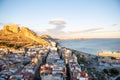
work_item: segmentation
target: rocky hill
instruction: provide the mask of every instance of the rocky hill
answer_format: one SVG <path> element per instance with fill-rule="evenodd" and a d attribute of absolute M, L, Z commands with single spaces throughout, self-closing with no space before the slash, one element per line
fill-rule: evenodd
<path fill-rule="evenodd" d="M 40 36 L 41 38 L 46 39 L 53 39 L 48 35 L 44 35 Z"/>
<path fill-rule="evenodd" d="M 45 45 L 49 45 L 49 42 L 44 39 L 45 37 L 42 36 L 42 37 L 39 36 L 34 32 L 26 27 L 19 27 L 19 26 L 15 24 L 10 24 L 12 25 L 4 25 L 4 27 L 1 31 L 0 29 L 0 47 L 6 46 L 11 47 L 18 47 L 25 46 L 23 47 L 36 44 Z"/>

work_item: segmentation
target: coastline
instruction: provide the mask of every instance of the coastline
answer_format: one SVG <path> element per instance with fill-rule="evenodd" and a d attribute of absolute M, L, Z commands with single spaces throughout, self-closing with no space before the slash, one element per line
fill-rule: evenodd
<path fill-rule="evenodd" d="M 117 71 L 118 73 L 120 71 L 120 69 L 119 71 L 120 67 L 118 67 L 119 65 L 119 61 L 118 61 L 120 58 L 116 58 L 115 56 L 113 60 L 111 56 L 105 56 L 95 55 L 87 53 L 80 51 L 65 47 L 62 47 L 72 51 L 72 53 L 76 55 L 78 62 L 81 66 L 83 66 L 83 64 L 86 69 L 89 75 L 90 76 L 95 79 L 104 80 L 109 79 L 114 80 L 120 77 L 119 76 L 118 74 L 117 74 L 116 78 L 115 76 L 111 76 L 105 73 L 104 70 L 112 70 L 113 69 Z M 115 62 L 114 61 L 115 58 Z M 93 76 L 94 75 L 96 76 Z"/>
<path fill-rule="evenodd" d="M 73 51 L 74 52 L 82 53 L 88 55 L 97 56 L 99 55 L 96 55 L 89 53 L 77 50 L 63 46 L 62 46 L 60 42 L 62 40 L 54 40 L 59 46 L 64 47 L 68 49 Z"/>
<path fill-rule="evenodd" d="M 14 50 L 11 52 L 5 52 L 5 50 L 3 50 L 4 55 L 1 56 L 1 58 L 4 57 L 1 61 L 4 61 L 4 59 L 8 59 L 5 63 L 7 65 L 8 65 L 7 62 L 11 62 L 12 65 L 14 65 L 14 63 L 12 63 L 7 56 L 9 56 L 13 55 L 12 59 L 15 61 L 18 61 L 19 63 L 19 60 L 24 62 L 25 63 L 25 61 L 30 61 L 25 64 L 23 65 L 22 63 L 18 65 L 22 67 L 22 68 L 17 69 L 17 67 L 14 67 L 15 70 L 17 70 L 17 72 L 13 73 L 16 75 L 25 70 L 31 70 L 32 72 L 32 79 L 38 80 L 49 78 L 49 75 L 44 76 L 43 72 L 44 74 L 43 68 L 48 67 L 54 68 L 54 69 L 50 69 L 50 71 L 53 71 L 57 68 L 53 65 L 56 65 L 60 70 L 61 64 L 63 69 L 67 70 L 67 72 L 62 70 L 61 73 L 65 75 L 61 77 L 58 78 L 63 78 L 67 80 L 71 79 L 72 80 L 74 75 L 74 71 L 72 71 L 73 67 L 72 66 L 76 67 L 74 69 L 74 70 L 79 69 L 78 73 L 83 73 L 87 74 L 82 77 L 79 75 L 75 75 L 77 76 L 75 77 L 79 76 L 79 78 L 85 78 L 92 79 L 90 78 L 97 80 L 95 79 L 101 80 L 105 80 L 108 78 L 103 76 L 106 76 L 104 75 L 103 74 L 103 70 L 107 68 L 108 69 L 114 68 L 119 69 L 114 66 L 114 63 L 110 63 L 105 61 L 104 62 L 103 64 L 103 60 L 109 59 L 110 62 L 111 60 L 111 58 L 109 57 L 102 57 L 87 53 L 80 51 L 65 47 L 61 46 L 61 44 L 57 41 L 53 39 L 47 39 L 47 41 L 52 45 L 48 46 L 33 46 L 29 47 L 26 49 L 20 50 L 22 54 L 19 53 L 14 51 Z M 51 72 L 51 77 L 55 77 Z M 9 74 L 13 77 L 14 79 L 14 75 L 13 74 Z M 19 57 L 14 57 L 17 56 L 21 56 L 20 60 Z M 23 75 L 27 73 L 26 71 Z M 59 62 L 57 64 L 56 60 L 57 61 Z M 61 63 L 59 63 L 60 60 Z M 8 68 L 11 69 L 11 68 L 12 67 Z M 25 59 L 27 60 L 23 60 L 24 59 Z M 107 63 L 107 67 L 106 65 Z M 3 71 L 2 73 L 4 73 Z M 30 76 L 29 74 L 28 76 Z M 4 72 L 4 69 L 3 70 Z M 9 73 L 9 70 L 8 71 Z M 72 77 L 69 77 L 70 76 Z"/>
<path fill-rule="evenodd" d="M 111 52 L 115 52 L 120 51 L 120 38 L 115 39 L 111 38 L 109 39 L 97 39 L 83 40 L 58 40 L 58 41 L 61 45 L 62 46 L 75 50 L 89 54 L 92 54 L 98 56 L 99 54 L 99 52 L 109 52 L 107 51 Z"/>
<path fill-rule="evenodd" d="M 58 46 L 68 49 L 76 53 L 79 53 L 87 55 L 97 56 L 99 55 L 95 55 L 93 54 L 87 53 L 73 49 L 62 46 L 60 42 L 59 41 L 55 39 L 54 41 L 56 42 Z"/>

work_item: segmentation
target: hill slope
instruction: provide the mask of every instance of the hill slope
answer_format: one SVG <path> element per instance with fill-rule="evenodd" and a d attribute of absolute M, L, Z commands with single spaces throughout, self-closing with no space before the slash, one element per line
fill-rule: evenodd
<path fill-rule="evenodd" d="M 28 45 L 40 44 L 43 45 L 49 45 L 49 42 L 48 42 L 44 39 L 37 35 L 36 33 L 29 29 L 25 27 L 19 27 L 19 26 L 15 24 L 10 24 L 12 25 L 4 25 L 4 27 L 1 31 L 0 29 L 0 46 L 16 47 L 24 46 L 22 47 L 24 47 Z"/>

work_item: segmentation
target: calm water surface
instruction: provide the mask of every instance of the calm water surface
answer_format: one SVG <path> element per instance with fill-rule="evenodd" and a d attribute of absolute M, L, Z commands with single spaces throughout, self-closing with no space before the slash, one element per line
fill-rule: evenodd
<path fill-rule="evenodd" d="M 120 51 L 120 38 L 118 39 L 96 39 L 82 40 L 58 40 L 61 45 L 61 46 L 73 49 L 84 52 L 96 55 L 98 55 L 98 52 L 101 51 Z"/>

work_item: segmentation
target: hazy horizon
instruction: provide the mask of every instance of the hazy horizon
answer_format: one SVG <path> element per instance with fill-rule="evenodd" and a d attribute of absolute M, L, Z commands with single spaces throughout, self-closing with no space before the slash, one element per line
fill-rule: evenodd
<path fill-rule="evenodd" d="M 120 38 L 120 1 L 118 0 L 69 0 L 71 1 L 63 0 L 19 0 L 1 0 L 0 3 L 0 29 L 2 28 L 3 24 L 9 24 L 13 23 L 18 24 L 18 25 L 27 27 L 31 29 L 39 34 L 47 34 L 53 37 L 58 38 Z"/>

